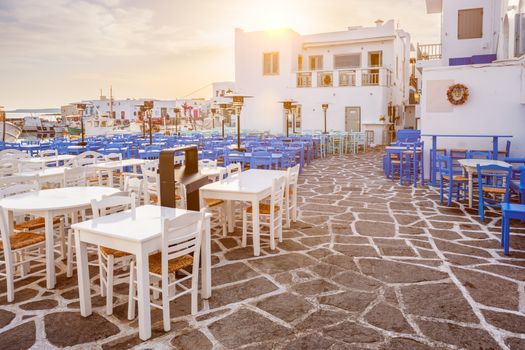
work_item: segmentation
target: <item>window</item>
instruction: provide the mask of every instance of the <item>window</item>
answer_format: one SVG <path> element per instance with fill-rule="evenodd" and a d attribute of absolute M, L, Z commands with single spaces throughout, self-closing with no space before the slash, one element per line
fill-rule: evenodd
<path fill-rule="evenodd" d="M 309 70 L 322 70 L 323 68 L 323 56 L 321 55 L 316 55 L 314 56 L 309 56 Z"/>
<path fill-rule="evenodd" d="M 264 53 L 263 56 L 263 75 L 278 75 L 279 73 L 279 53 L 277 52 L 272 52 L 268 53 Z"/>
<path fill-rule="evenodd" d="M 368 66 L 371 67 L 381 67 L 382 65 L 382 51 L 377 51 L 373 52 L 369 52 L 368 55 Z"/>
<path fill-rule="evenodd" d="M 352 54 L 334 55 L 334 69 L 358 68 L 361 66 L 361 54 L 359 53 L 355 53 L 357 54 Z"/>
<path fill-rule="evenodd" d="M 297 69 L 298 71 L 302 71 L 303 69 L 303 59 L 302 55 L 298 55 L 297 64 Z"/>
<path fill-rule="evenodd" d="M 469 39 L 482 38 L 483 34 L 483 8 L 476 8 L 472 9 L 464 9 L 458 11 L 458 39 Z"/>

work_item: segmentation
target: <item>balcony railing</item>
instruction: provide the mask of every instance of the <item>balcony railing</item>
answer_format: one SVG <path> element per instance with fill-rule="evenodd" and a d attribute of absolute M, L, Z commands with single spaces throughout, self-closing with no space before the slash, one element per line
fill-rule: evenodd
<path fill-rule="evenodd" d="M 425 61 L 430 60 L 440 60 L 442 57 L 442 45 L 440 44 L 417 44 L 417 60 L 421 60 Z"/>
<path fill-rule="evenodd" d="M 383 86 L 387 87 L 391 86 L 392 78 L 392 73 L 389 69 L 381 67 L 376 68 L 365 68 L 347 69 L 335 70 L 313 71 L 304 71 L 294 73 L 294 80 L 295 78 L 297 88 L 307 88 L 316 87 L 320 88 L 331 87 L 348 87 L 371 86 Z"/>

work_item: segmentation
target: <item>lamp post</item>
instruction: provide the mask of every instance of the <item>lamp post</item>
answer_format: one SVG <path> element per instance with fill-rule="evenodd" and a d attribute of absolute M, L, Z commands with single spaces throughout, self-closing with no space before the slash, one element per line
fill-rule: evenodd
<path fill-rule="evenodd" d="M 146 139 L 145 119 L 145 115 L 146 111 L 145 107 L 142 105 L 136 105 L 135 108 L 136 106 L 139 110 L 139 118 L 142 119 L 142 138 L 145 139 Z"/>
<path fill-rule="evenodd" d="M 148 116 L 149 136 L 150 146 L 152 143 L 152 111 L 154 103 L 154 101 L 150 100 L 146 100 L 148 101 L 144 101 L 144 107 L 146 111 L 147 116 Z"/>
<path fill-rule="evenodd" d="M 224 140 L 225 134 L 225 127 L 226 111 L 231 105 L 227 103 L 221 103 L 220 102 L 219 107 L 221 110 L 221 114 L 222 114 L 221 118 L 222 130 L 222 137 Z"/>
<path fill-rule="evenodd" d="M 328 105 L 329 104 L 325 103 L 321 105 L 324 113 L 324 134 L 327 134 L 327 115 Z"/>
<path fill-rule="evenodd" d="M 217 108 L 213 107 L 211 108 L 212 120 L 212 131 L 215 127 L 215 115 L 217 111 Z"/>
<path fill-rule="evenodd" d="M 84 113 L 85 109 L 86 111 L 87 105 L 86 103 L 75 103 L 71 105 L 73 105 L 75 106 L 80 116 L 81 130 L 81 142 L 78 144 L 81 146 L 85 146 L 86 144 L 85 139 L 85 135 L 84 120 L 83 121 Z"/>
<path fill-rule="evenodd" d="M 289 137 L 289 116 L 292 110 L 294 102 L 296 101 L 290 100 L 282 100 L 284 101 L 279 101 L 279 103 L 282 103 L 286 121 L 286 137 Z"/>
<path fill-rule="evenodd" d="M 236 111 L 237 119 L 237 150 L 239 151 L 243 151 L 245 150 L 241 148 L 240 135 L 240 116 L 244 103 L 244 99 L 247 98 L 251 98 L 252 96 L 243 95 L 239 94 L 231 94 L 233 95 L 224 96 L 232 99 L 232 104 Z"/>
<path fill-rule="evenodd" d="M 291 109 L 292 115 L 292 133 L 295 134 L 296 134 L 296 122 L 298 106 L 295 102 L 293 105 L 292 103 L 292 111 Z"/>
<path fill-rule="evenodd" d="M 176 107 L 173 110 L 175 114 L 175 131 L 178 136 L 180 135 L 178 128 L 178 124 L 180 116 L 180 108 Z"/>
<path fill-rule="evenodd" d="M 2 106 L 0 106 L 0 117 L 2 120 L 3 126 L 2 137 L 2 141 L 4 144 L 5 145 L 6 126 L 6 115 L 4 111 L 3 110 L 4 107 Z"/>

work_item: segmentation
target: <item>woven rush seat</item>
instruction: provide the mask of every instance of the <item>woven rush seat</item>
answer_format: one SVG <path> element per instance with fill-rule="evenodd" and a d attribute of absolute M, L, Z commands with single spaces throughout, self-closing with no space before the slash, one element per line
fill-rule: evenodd
<path fill-rule="evenodd" d="M 193 263 L 193 257 L 190 255 L 187 255 L 174 259 L 168 261 L 168 272 L 173 273 L 181 269 L 191 266 Z M 162 268 L 161 266 L 162 256 L 160 252 L 149 256 L 149 268 L 150 272 L 155 274 L 162 275 Z"/>
<path fill-rule="evenodd" d="M 504 188 L 497 188 L 487 187 L 483 186 L 483 192 L 488 193 L 498 194 L 503 195 L 506 193 L 506 189 Z"/>
<path fill-rule="evenodd" d="M 216 206 L 221 205 L 225 202 L 224 201 L 219 199 L 206 198 L 205 200 L 206 204 L 208 207 L 212 207 Z"/>
<path fill-rule="evenodd" d="M 453 176 L 453 181 L 468 181 L 468 178 L 460 175 L 457 175 Z M 447 180 L 447 181 L 449 180 L 449 176 L 444 175 L 443 178 Z"/>
<path fill-rule="evenodd" d="M 9 236 L 10 244 L 12 249 L 14 250 L 26 247 L 45 241 L 45 236 L 41 234 L 37 234 L 28 232 L 19 232 Z M 4 249 L 3 243 L 4 242 L 0 241 L 0 250 Z"/>
<path fill-rule="evenodd" d="M 37 217 L 14 225 L 14 229 L 22 231 L 23 230 L 31 230 L 40 229 L 45 227 L 45 218 L 43 217 Z M 60 218 L 54 218 L 53 220 L 53 224 L 59 224 L 60 222 Z"/>
<path fill-rule="evenodd" d="M 260 203 L 259 206 L 259 213 L 261 214 L 265 214 L 269 215 L 271 211 L 271 206 L 269 205 L 264 203 Z M 252 208 L 251 206 L 246 209 L 247 213 L 253 213 L 253 206 Z M 277 204 L 274 208 L 275 211 L 279 211 L 280 208 Z"/>
<path fill-rule="evenodd" d="M 129 253 L 114 249 L 101 246 L 100 249 L 101 253 L 105 255 L 105 256 L 112 255 L 116 258 L 122 257 L 130 255 L 130 253 Z"/>

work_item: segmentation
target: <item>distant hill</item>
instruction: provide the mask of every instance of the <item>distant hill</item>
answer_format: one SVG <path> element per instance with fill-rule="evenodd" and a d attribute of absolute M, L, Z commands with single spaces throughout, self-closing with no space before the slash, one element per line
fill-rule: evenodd
<path fill-rule="evenodd" d="M 58 108 L 44 108 L 40 109 L 17 109 L 9 111 L 6 111 L 6 113 L 28 113 L 41 114 L 60 113 L 60 109 Z"/>

